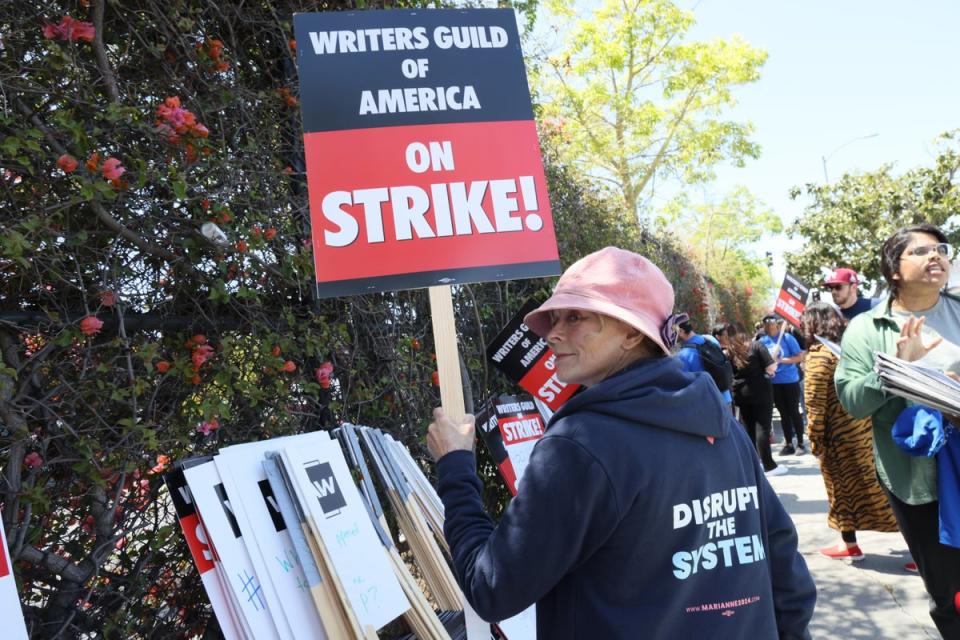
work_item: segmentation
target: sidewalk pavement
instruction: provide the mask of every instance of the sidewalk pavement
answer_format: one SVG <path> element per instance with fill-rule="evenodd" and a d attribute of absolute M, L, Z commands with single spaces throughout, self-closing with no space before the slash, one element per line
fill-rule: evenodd
<path fill-rule="evenodd" d="M 817 459 L 810 454 L 780 456 L 774 453 L 775 460 L 790 469 L 787 475 L 770 478 L 770 482 L 793 519 L 799 535 L 799 548 L 814 578 L 818 591 L 817 605 L 810 629 L 813 639 L 858 638 L 877 640 L 924 640 L 941 638 L 928 613 L 928 599 L 919 575 L 906 571 L 902 566 L 911 559 L 900 533 L 858 532 L 858 542 L 866 557 L 861 562 L 853 563 L 827 558 L 818 553 L 819 548 L 840 542 L 840 534 L 827 526 L 828 503 Z"/>

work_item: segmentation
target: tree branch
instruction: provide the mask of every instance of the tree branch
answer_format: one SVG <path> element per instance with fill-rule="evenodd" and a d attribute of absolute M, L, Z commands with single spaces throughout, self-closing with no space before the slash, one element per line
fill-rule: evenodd
<path fill-rule="evenodd" d="M 93 22 L 95 29 L 94 39 L 92 44 L 97 66 L 102 76 L 107 94 L 111 102 L 116 104 L 120 102 L 119 92 L 117 87 L 116 78 L 107 56 L 103 40 L 103 28 L 106 0 L 93 0 Z"/>
<path fill-rule="evenodd" d="M 22 548 L 16 559 L 24 560 L 33 564 L 43 566 L 54 574 L 62 576 L 65 580 L 79 585 L 85 583 L 94 572 L 94 565 L 87 560 L 75 564 L 56 554 L 46 551 L 42 551 L 31 545 L 27 545 Z"/>
<path fill-rule="evenodd" d="M 172 262 L 178 261 L 180 257 L 165 249 L 147 241 L 121 223 L 108 212 L 99 201 L 91 200 L 90 204 L 97 216 L 104 225 L 122 237 L 126 239 L 143 252 L 158 256 Z"/>

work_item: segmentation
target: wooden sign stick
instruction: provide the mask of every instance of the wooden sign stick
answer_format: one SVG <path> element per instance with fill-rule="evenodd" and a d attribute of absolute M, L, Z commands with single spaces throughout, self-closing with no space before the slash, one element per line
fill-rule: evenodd
<path fill-rule="evenodd" d="M 429 296 L 431 308 L 431 315 L 437 358 L 441 397 L 441 406 L 448 417 L 458 424 L 466 414 L 461 375 L 451 287 L 446 285 L 429 287 Z M 476 640 L 480 637 L 468 629 L 467 634 L 468 640 Z M 465 616 L 468 605 L 463 597 Z M 436 542 L 431 537 L 427 539 L 436 547 Z M 449 569 L 443 560 L 443 567 L 449 574 Z M 438 594 L 434 594 L 434 598 L 439 598 Z"/>
<path fill-rule="evenodd" d="M 466 414 L 464 400 L 451 287 L 447 285 L 429 287 L 429 296 L 433 331 L 436 350 L 442 408 L 449 418 L 457 424 Z"/>

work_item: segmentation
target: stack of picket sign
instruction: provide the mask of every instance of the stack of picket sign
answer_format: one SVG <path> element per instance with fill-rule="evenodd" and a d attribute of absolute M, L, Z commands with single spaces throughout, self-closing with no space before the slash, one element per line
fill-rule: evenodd
<path fill-rule="evenodd" d="M 215 456 L 184 461 L 165 477 L 184 532 L 215 613 L 227 639 L 378 638 L 376 631 L 401 614 L 420 640 L 466 638 L 462 596 L 444 555 L 442 503 L 409 452 L 392 438 L 374 429 L 344 425 L 331 434 L 319 432 L 228 447 Z M 406 541 L 421 581 L 413 579 L 395 544 L 369 468 L 373 470 L 398 526 L 397 539 Z M 435 613 L 419 583 L 424 585 L 441 613 Z M 482 636 L 489 639 L 489 626 Z"/>

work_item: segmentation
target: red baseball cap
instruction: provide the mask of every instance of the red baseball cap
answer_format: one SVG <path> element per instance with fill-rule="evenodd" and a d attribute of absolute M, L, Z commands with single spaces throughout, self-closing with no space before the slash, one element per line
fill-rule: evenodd
<path fill-rule="evenodd" d="M 823 283 L 827 285 L 836 284 L 856 284 L 859 282 L 858 275 L 853 269 L 847 268 L 836 268 Z"/>

